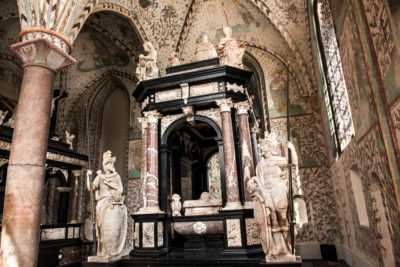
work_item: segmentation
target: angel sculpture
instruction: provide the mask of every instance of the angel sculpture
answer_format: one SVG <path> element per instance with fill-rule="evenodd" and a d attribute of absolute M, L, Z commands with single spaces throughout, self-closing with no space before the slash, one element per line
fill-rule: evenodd
<path fill-rule="evenodd" d="M 288 187 L 284 178 L 285 174 L 282 167 L 287 165 L 287 158 L 281 155 L 280 143 L 278 142 L 277 137 L 274 133 L 270 134 L 266 133 L 266 136 L 260 145 L 261 155 L 262 156 L 256 168 L 256 175 L 249 180 L 246 186 L 255 203 L 255 217 L 261 231 L 261 239 L 262 247 L 266 255 L 266 262 L 292 262 L 296 261 L 296 257 L 291 253 L 291 249 L 289 233 L 289 224 L 287 216 L 288 206 Z"/>
<path fill-rule="evenodd" d="M 92 171 L 88 169 L 87 176 L 87 187 L 90 192 L 94 192 L 96 202 L 96 219 L 97 255 L 88 258 L 88 262 L 108 262 L 117 260 L 123 256 L 127 231 L 127 209 L 124 203 L 123 186 L 121 179 L 114 166 L 116 159 L 109 150 L 103 154 L 103 170 L 98 170 L 94 181 L 91 181 Z"/>
<path fill-rule="evenodd" d="M 158 54 L 151 42 L 145 42 L 143 46 L 144 48 L 145 54 L 140 54 L 139 59 L 138 65 L 136 69 L 136 75 L 139 81 L 140 81 L 157 78 L 159 77 L 159 69 L 157 65 Z"/>
<path fill-rule="evenodd" d="M 73 143 L 76 136 L 75 135 L 70 133 L 70 132 L 66 130 L 65 133 L 65 141 L 69 146 L 70 149 L 73 150 Z"/>

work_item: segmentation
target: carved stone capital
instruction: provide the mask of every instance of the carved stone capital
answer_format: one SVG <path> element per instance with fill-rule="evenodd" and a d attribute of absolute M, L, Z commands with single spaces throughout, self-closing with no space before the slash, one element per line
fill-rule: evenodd
<path fill-rule="evenodd" d="M 73 169 L 72 174 L 75 178 L 79 178 L 82 174 L 82 170 L 74 170 Z"/>
<path fill-rule="evenodd" d="M 144 116 L 149 124 L 158 124 L 159 119 L 161 118 L 161 114 L 157 111 L 147 111 L 149 112 L 144 112 Z"/>
<path fill-rule="evenodd" d="M 239 102 L 234 105 L 237 110 L 237 113 L 238 115 L 245 114 L 247 115 L 250 108 L 250 103 L 247 101 L 242 101 L 244 102 Z"/>
<path fill-rule="evenodd" d="M 55 45 L 46 39 L 41 38 L 39 39 L 29 40 L 20 42 L 12 45 L 11 48 L 21 59 L 23 62 L 24 67 L 33 65 L 40 66 L 56 71 L 61 69 L 76 62 L 76 60 L 60 48 Z"/>
<path fill-rule="evenodd" d="M 216 100 L 216 104 L 220 107 L 220 112 L 230 112 L 233 106 L 233 103 L 231 99 L 229 98 L 225 99 Z"/>
<path fill-rule="evenodd" d="M 140 117 L 139 119 L 138 117 L 138 122 L 142 125 L 142 129 L 147 129 L 148 127 L 148 119 L 145 117 Z"/>

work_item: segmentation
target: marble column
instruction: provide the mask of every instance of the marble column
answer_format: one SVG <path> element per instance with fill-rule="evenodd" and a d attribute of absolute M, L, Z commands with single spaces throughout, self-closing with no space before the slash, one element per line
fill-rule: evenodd
<path fill-rule="evenodd" d="M 225 179 L 226 187 L 227 202 L 224 208 L 225 210 L 238 209 L 242 209 L 242 203 L 240 202 L 240 198 L 238 176 L 236 157 L 232 119 L 231 108 L 232 110 L 233 105 L 232 101 L 229 99 L 216 100 L 217 105 L 220 107 L 220 112 L 222 123 L 223 146 L 224 154 Z"/>
<path fill-rule="evenodd" d="M 142 156 L 141 175 L 141 183 L 140 194 L 142 195 L 141 204 L 140 202 L 141 207 L 144 207 L 146 196 L 145 190 L 146 186 L 145 182 L 146 180 L 146 173 L 147 167 L 146 169 L 146 164 L 147 158 L 146 160 L 147 148 L 147 137 L 148 123 L 147 118 L 143 117 L 138 119 L 142 126 Z"/>
<path fill-rule="evenodd" d="M 157 111 L 150 111 L 144 113 L 147 122 L 146 141 L 146 149 L 145 162 L 146 169 L 144 185 L 144 203 L 143 208 L 139 209 L 139 213 L 160 213 L 162 212 L 159 207 L 159 168 L 158 159 L 159 155 L 158 150 L 158 143 L 159 141 L 158 130 L 160 115 Z"/>
<path fill-rule="evenodd" d="M 45 162 L 47 149 L 50 118 L 51 101 L 53 96 L 52 83 L 57 70 L 74 62 L 73 58 L 68 55 L 68 46 L 55 36 L 51 36 L 50 40 L 58 44 L 52 43 L 46 39 L 38 39 L 19 42 L 11 47 L 22 60 L 24 71 L 20 92 L 18 104 L 15 115 L 15 126 L 12 140 L 6 186 L 2 227 L 1 240 L 2 266 L 25 267 L 35 267 L 37 263 L 39 243 L 39 230 L 44 188 Z"/>
<path fill-rule="evenodd" d="M 237 120 L 238 124 L 240 141 L 241 153 L 242 168 L 243 178 L 243 186 L 245 194 L 245 199 L 247 205 L 251 199 L 250 194 L 247 189 L 247 181 L 255 175 L 255 170 L 253 157 L 251 135 L 249 121 L 249 113 L 250 105 L 248 101 L 238 103 L 234 105 L 237 111 Z"/>
<path fill-rule="evenodd" d="M 79 223 L 78 217 L 79 213 L 79 200 L 80 194 L 79 196 L 80 190 L 80 183 L 82 171 L 80 170 L 73 170 L 72 173 L 71 180 L 70 185 L 71 183 L 71 190 L 69 202 L 68 222 L 71 223 Z"/>

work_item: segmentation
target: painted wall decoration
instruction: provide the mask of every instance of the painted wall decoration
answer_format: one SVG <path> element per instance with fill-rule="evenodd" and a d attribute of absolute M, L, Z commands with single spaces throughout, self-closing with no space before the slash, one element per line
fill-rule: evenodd
<path fill-rule="evenodd" d="M 384 1 L 380 1 L 362 0 L 370 32 L 375 50 L 377 54 L 380 71 L 383 78 L 386 74 L 391 64 L 392 60 L 392 52 L 394 48 L 394 38 L 389 17 L 389 14 Z"/>
<path fill-rule="evenodd" d="M 342 62 L 347 89 L 349 96 L 350 103 L 355 130 L 355 135 L 358 137 L 362 137 L 377 120 L 376 113 L 374 106 L 371 87 L 368 75 L 368 70 L 364 59 L 363 51 L 361 45 L 361 41 L 358 36 L 355 22 L 349 12 L 347 12 L 343 24 L 340 39 Z"/>

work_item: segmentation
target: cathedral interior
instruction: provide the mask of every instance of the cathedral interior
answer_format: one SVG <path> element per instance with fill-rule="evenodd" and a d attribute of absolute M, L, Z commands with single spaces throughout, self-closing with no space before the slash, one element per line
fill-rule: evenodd
<path fill-rule="evenodd" d="M 400 267 L 400 0 L 0 0 L 0 267 L 193 266 L 307 266 Z"/>

